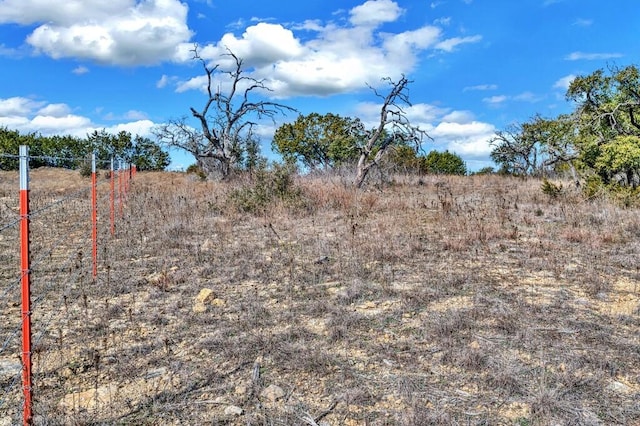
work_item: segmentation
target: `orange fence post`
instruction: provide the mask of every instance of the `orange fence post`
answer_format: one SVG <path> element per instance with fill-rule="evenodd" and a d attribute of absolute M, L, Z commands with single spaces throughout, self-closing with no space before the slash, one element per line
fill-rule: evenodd
<path fill-rule="evenodd" d="M 21 268 L 22 330 L 22 376 L 24 400 L 23 419 L 24 425 L 30 425 L 32 418 L 32 389 L 31 326 L 30 265 L 29 234 L 29 172 L 28 147 L 22 144 L 19 149 L 20 179 L 20 196 L 19 200 L 20 218 L 20 246 Z"/>
<path fill-rule="evenodd" d="M 97 185 L 96 162 L 96 157 L 94 152 L 92 155 L 92 187 L 91 191 L 92 195 L 91 197 L 92 207 L 92 253 L 93 267 L 92 271 L 93 279 L 95 280 L 97 276 L 97 254 L 98 250 L 97 245 L 98 223 L 97 214 Z"/>
<path fill-rule="evenodd" d="M 122 217 L 123 215 L 123 179 L 122 162 L 123 161 L 119 160 L 118 173 L 119 197 L 119 216 Z"/>
<path fill-rule="evenodd" d="M 127 167 L 125 177 L 125 194 L 129 192 L 131 175 L 132 172 L 131 165 L 130 163 L 127 163 Z"/>
<path fill-rule="evenodd" d="M 115 159 L 111 158 L 111 163 L 110 186 L 110 214 L 111 234 L 115 236 L 115 179 L 114 172 L 115 174 L 114 165 L 114 160 Z"/>

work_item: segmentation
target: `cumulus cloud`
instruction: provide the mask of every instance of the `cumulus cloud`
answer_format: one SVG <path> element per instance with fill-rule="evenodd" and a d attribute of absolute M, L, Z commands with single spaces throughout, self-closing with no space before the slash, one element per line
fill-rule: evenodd
<path fill-rule="evenodd" d="M 412 124 L 417 126 L 426 131 L 433 140 L 425 143 L 424 150 L 448 150 L 473 160 L 487 161 L 492 148 L 489 142 L 494 135 L 496 130 L 492 124 L 477 120 L 470 111 L 458 110 L 452 110 L 424 103 L 420 103 L 403 109 Z M 361 118 L 366 127 L 370 128 L 378 124 L 381 105 L 376 103 L 368 102 L 357 105 L 355 115 Z"/>
<path fill-rule="evenodd" d="M 479 41 L 481 36 L 457 37 L 447 38 L 442 28 L 434 25 L 426 25 L 394 33 L 383 31 L 382 25 L 398 20 L 405 12 L 394 0 L 369 0 L 347 11 L 347 20 L 326 23 L 316 20 L 310 20 L 288 27 L 282 25 L 263 22 L 247 27 L 241 35 L 227 33 L 218 42 L 199 47 L 198 54 L 211 64 L 219 64 L 223 70 L 233 65 L 225 55 L 230 50 L 242 59 L 251 76 L 263 80 L 272 91 L 270 95 L 276 98 L 283 98 L 299 95 L 316 95 L 325 96 L 363 89 L 365 82 L 378 87 L 383 77 L 399 78 L 400 74 L 410 74 L 415 67 L 422 53 L 428 51 L 450 52 L 460 45 Z M 180 92 L 195 89 L 203 90 L 207 80 L 198 76 L 192 79 L 176 82 L 176 90 Z M 178 49 L 176 59 L 182 61 L 191 60 L 193 56 L 192 45 L 184 42 Z M 223 81 L 214 81 L 215 86 L 225 87 Z M 294 31 L 305 31 L 303 38 Z"/>
<path fill-rule="evenodd" d="M 354 7 L 350 12 L 350 21 L 355 26 L 377 26 L 382 23 L 396 21 L 403 12 L 396 2 L 389 0 L 368 0 L 364 4 Z"/>
<path fill-rule="evenodd" d="M 4 0 L 0 13 L 0 23 L 18 23 L 24 25 L 37 25 L 26 41 L 37 51 L 57 59 L 69 57 L 92 60 L 104 64 L 133 66 L 153 64 L 174 58 L 176 46 L 189 40 L 192 34 L 187 25 L 187 5 L 177 0 L 149 0 L 145 1 L 127 0 L 70 0 L 63 2 L 53 2 L 46 0 Z"/>
<path fill-rule="evenodd" d="M 122 118 L 125 122 L 108 127 L 95 123 L 88 117 L 73 113 L 71 108 L 67 104 L 61 103 L 50 103 L 19 97 L 0 99 L 0 127 L 6 126 L 8 128 L 17 130 L 23 133 L 36 132 L 43 135 L 70 135 L 80 137 L 84 137 L 95 130 L 105 129 L 110 132 L 117 132 L 121 130 L 129 131 L 133 134 L 138 134 L 144 136 L 150 136 L 154 123 L 147 119 L 145 114 L 139 111 L 128 111 Z"/>
<path fill-rule="evenodd" d="M 5 117 L 11 117 L 27 115 L 35 109 L 42 107 L 44 104 L 43 102 L 35 101 L 28 98 L 20 97 L 10 97 L 12 98 L 0 99 L 0 116 Z"/>
<path fill-rule="evenodd" d="M 496 130 L 494 126 L 488 123 L 473 120 L 460 122 L 444 121 L 440 122 L 430 133 L 436 144 L 443 145 L 449 150 L 467 158 L 480 159 L 486 159 L 489 155 L 491 151 L 490 141 Z"/>
<path fill-rule="evenodd" d="M 71 112 L 69 107 L 66 104 L 59 103 L 55 104 L 49 104 L 42 108 L 37 112 L 37 115 L 42 116 L 56 117 L 58 118 L 68 116 Z"/>
<path fill-rule="evenodd" d="M 248 61 L 246 65 L 259 67 L 271 64 L 277 61 L 296 57 L 302 54 L 303 50 L 298 40 L 294 36 L 292 31 L 279 24 L 259 23 L 257 25 L 251 26 L 246 29 L 241 38 L 236 37 L 230 33 L 225 34 L 218 44 L 217 49 L 210 51 L 206 51 L 202 53 L 203 57 L 207 57 L 218 56 L 214 58 L 219 60 L 220 55 L 227 53 L 227 48 L 238 57 Z"/>

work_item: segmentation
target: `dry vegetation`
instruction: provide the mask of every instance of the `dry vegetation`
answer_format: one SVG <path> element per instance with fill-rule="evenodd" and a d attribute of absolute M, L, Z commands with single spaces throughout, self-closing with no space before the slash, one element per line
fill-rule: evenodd
<path fill-rule="evenodd" d="M 640 287 L 640 216 L 635 209 L 623 209 L 604 199 L 587 200 L 566 190 L 554 199 L 541 193 L 541 181 L 491 176 L 407 178 L 387 187 L 356 192 L 337 178 L 306 178 L 295 183 L 302 189 L 295 202 L 275 202 L 259 214 L 238 211 L 232 186 L 198 181 L 184 174 L 140 173 L 132 186 L 115 239 L 103 228 L 100 273 L 94 285 L 88 272 L 90 244 L 80 236 L 90 226 L 78 214 L 89 210 L 83 202 L 67 203 L 33 221 L 35 249 L 57 248 L 34 268 L 34 334 L 39 337 L 34 356 L 35 424 L 118 424 L 497 425 L 640 425 Z M 74 172 L 39 170 L 32 172 L 33 205 L 44 205 L 89 183 Z M 13 283 L 17 266 L 15 228 L 0 233 L 0 295 Z M 0 174 L 0 225 L 15 218 L 15 173 Z M 19 322 L 19 296 L 12 290 L 1 303 L 0 345 Z M 0 393 L 14 380 L 19 349 L 12 343 L 0 356 Z M 0 409 L 0 425 L 20 418 L 19 385 Z M 195 299 L 205 287 L 213 291 L 198 307 Z M 101 221 L 108 221 L 108 212 L 101 210 Z"/>

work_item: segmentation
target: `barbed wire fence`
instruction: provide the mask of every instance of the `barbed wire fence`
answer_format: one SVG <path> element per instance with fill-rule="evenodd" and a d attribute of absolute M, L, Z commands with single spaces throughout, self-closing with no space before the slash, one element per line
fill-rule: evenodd
<path fill-rule="evenodd" d="M 90 162 L 92 180 L 89 184 L 75 173 L 72 182 L 63 183 L 53 191 L 42 191 L 38 181 L 30 188 L 29 162 L 40 157 L 29 157 L 27 146 L 21 146 L 19 155 L 0 155 L 20 160 L 20 170 L 16 177 L 16 192 L 0 191 L 0 325 L 0 423 L 17 424 L 32 424 L 36 416 L 46 417 L 49 412 L 73 412 L 97 410 L 102 400 L 109 399 L 109 392 L 101 387 L 102 365 L 109 360 L 100 359 L 99 345 L 104 349 L 109 345 L 109 335 L 104 332 L 104 311 L 109 309 L 109 298 L 102 296 L 101 288 L 110 284 L 113 255 L 109 245 L 118 239 L 116 221 L 125 217 L 125 203 L 135 168 L 121 161 L 111 160 L 105 164 L 97 162 L 94 155 Z M 47 157 L 48 161 L 73 162 L 87 160 Z M 78 390 L 88 388 L 87 380 L 91 380 L 92 391 L 83 395 Z M 99 167 L 106 178 L 98 182 Z"/>

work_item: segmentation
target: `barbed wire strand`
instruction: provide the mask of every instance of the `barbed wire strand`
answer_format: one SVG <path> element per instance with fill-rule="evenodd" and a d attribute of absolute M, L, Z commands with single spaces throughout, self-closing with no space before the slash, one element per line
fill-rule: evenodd
<path fill-rule="evenodd" d="M 79 190 L 60 199 L 52 202 L 47 205 L 40 208 L 29 213 L 30 218 L 34 217 L 38 215 L 44 211 L 46 211 L 67 201 L 71 199 L 76 198 L 77 200 L 77 195 L 84 192 L 88 192 L 91 190 L 91 186 L 89 186 Z"/>
<path fill-rule="evenodd" d="M 53 285 L 57 280 L 61 273 L 67 269 L 67 268 L 72 262 L 76 258 L 75 254 L 70 254 L 67 258 L 63 264 L 59 267 L 54 276 L 48 279 L 49 283 L 42 286 L 43 291 L 33 300 L 32 309 L 38 306 L 40 301 L 48 296 L 53 287 Z M 78 249 L 82 248 L 82 245 L 79 245 L 74 248 L 74 252 L 78 252 Z M 79 268 L 77 270 L 76 276 L 79 275 L 82 270 L 83 269 Z M 65 295 L 67 294 L 65 291 Z"/>
<path fill-rule="evenodd" d="M 0 232 L 2 232 L 17 225 L 20 221 L 21 219 L 19 218 L 5 225 L 0 226 Z M 16 216 L 18 215 L 17 213 Z"/>
<path fill-rule="evenodd" d="M 22 276 L 19 277 L 13 280 L 13 283 L 10 283 L 4 291 L 0 297 L 0 300 L 6 300 L 6 296 L 7 296 L 9 292 L 20 284 L 22 277 Z"/>
<path fill-rule="evenodd" d="M 9 336 L 4 342 L 2 346 L 0 346 L 0 355 L 9 345 L 9 344 L 14 337 L 21 331 L 21 323 Z"/>
<path fill-rule="evenodd" d="M 20 370 L 15 376 L 12 382 L 4 389 L 3 393 L 4 397 L 0 398 L 0 407 L 1 409 L 7 400 L 8 400 L 10 391 L 12 390 L 12 388 L 18 384 L 21 378 L 22 374 L 22 369 L 20 369 Z"/>

